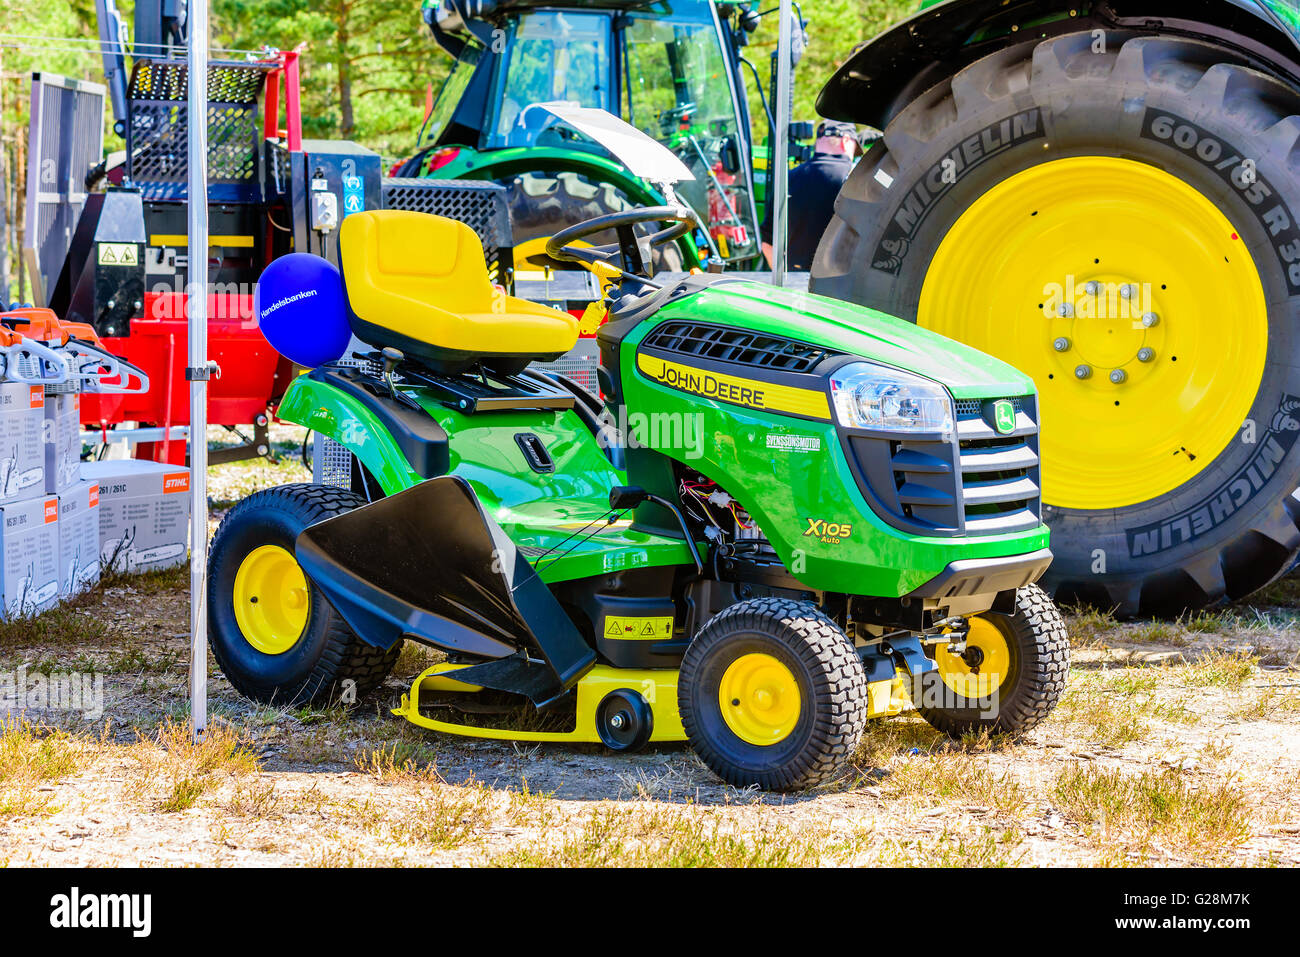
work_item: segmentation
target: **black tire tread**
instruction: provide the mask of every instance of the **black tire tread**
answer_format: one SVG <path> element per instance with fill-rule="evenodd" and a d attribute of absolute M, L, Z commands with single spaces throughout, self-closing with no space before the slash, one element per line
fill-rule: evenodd
<path fill-rule="evenodd" d="M 828 616 L 811 604 L 782 598 L 755 598 L 729 606 L 706 623 L 687 649 L 679 675 L 679 710 L 684 729 L 697 754 L 723 781 L 742 788 L 756 784 L 766 790 L 787 791 L 809 789 L 830 779 L 856 752 L 868 718 L 868 694 L 864 671 L 851 642 Z M 757 631 L 784 638 L 787 645 L 810 668 L 817 697 L 830 705 L 828 712 L 817 716 L 808 747 L 785 767 L 771 773 L 755 773 L 736 768 L 701 734 L 701 727 L 687 694 L 681 692 L 697 680 L 705 654 L 735 631 Z"/>
<path fill-rule="evenodd" d="M 1122 91 L 1125 103 L 1135 103 L 1152 94 L 1183 103 L 1189 116 L 1218 115 L 1256 143 L 1262 154 L 1280 158 L 1281 170 L 1300 147 L 1300 91 L 1242 62 L 1235 52 L 1205 40 L 1108 30 L 1106 54 L 1092 52 L 1093 33 L 1083 32 L 1025 41 L 988 54 L 913 99 L 891 119 L 878 146 L 865 156 L 836 199 L 836 214 L 822 238 L 812 271 L 810 291 L 881 308 L 915 322 L 920 290 L 867 288 L 876 234 L 888 221 L 894 198 L 874 179 L 878 170 L 892 179 L 924 166 L 938 147 L 952 148 L 963 135 L 955 128 L 1001 101 L 1008 111 L 1036 102 L 1067 111 L 1078 90 L 1107 84 Z M 1300 553 L 1300 508 L 1287 489 L 1279 499 L 1253 502 L 1254 517 L 1212 548 L 1161 562 L 1144 570 L 1093 576 L 1058 559 L 1044 583 L 1064 600 L 1094 605 L 1123 618 L 1145 615 L 1167 616 L 1242 598 L 1289 572 Z"/>
<path fill-rule="evenodd" d="M 269 690 L 240 678 L 223 657 L 220 641 L 211 642 L 212 653 L 223 673 L 237 691 L 253 700 L 286 705 L 327 703 L 336 699 L 345 680 L 353 680 L 358 700 L 381 685 L 391 671 L 401 651 L 401 642 L 386 650 L 365 643 L 335 610 L 330 607 L 325 648 L 311 673 L 295 688 Z M 223 543 L 223 531 L 246 512 L 275 505 L 297 513 L 307 526 L 367 504 L 366 498 L 347 490 L 311 483 L 292 483 L 257 492 L 235 505 L 224 518 L 212 542 L 212 554 L 217 554 Z M 210 614 L 213 603 L 210 595 Z"/>
<path fill-rule="evenodd" d="M 918 713 L 937 730 L 954 737 L 978 730 L 1014 735 L 1023 734 L 1041 723 L 1055 707 L 1064 691 L 1069 672 L 1070 644 L 1065 623 L 1055 603 L 1037 584 L 1031 584 L 1018 590 L 1012 623 L 1013 629 L 1025 631 L 1029 641 L 1020 643 L 1020 679 L 1010 700 L 1002 702 L 997 717 L 990 721 L 975 722 L 946 710 L 918 707 Z"/>

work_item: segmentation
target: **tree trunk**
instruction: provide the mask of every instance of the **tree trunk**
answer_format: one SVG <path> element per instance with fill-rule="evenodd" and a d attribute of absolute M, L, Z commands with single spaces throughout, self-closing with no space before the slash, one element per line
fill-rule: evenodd
<path fill-rule="evenodd" d="M 338 91 L 340 107 L 340 136 L 345 139 L 351 139 L 354 133 L 355 125 L 352 98 L 352 87 L 351 64 L 348 54 L 349 33 L 347 23 L 348 4 L 343 4 L 340 11 L 339 26 L 337 37 L 337 59 Z"/>

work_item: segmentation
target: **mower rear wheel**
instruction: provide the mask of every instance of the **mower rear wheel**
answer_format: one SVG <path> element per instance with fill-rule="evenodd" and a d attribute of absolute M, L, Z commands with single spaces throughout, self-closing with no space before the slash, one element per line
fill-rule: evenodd
<path fill-rule="evenodd" d="M 785 599 L 763 598 L 741 601 L 715 616 L 697 634 L 684 655 L 679 678 L 678 704 L 683 727 L 697 755 L 721 778 L 733 786 L 789 791 L 812 787 L 830 778 L 856 751 L 868 718 L 867 676 L 848 636 L 815 605 Z"/>
<path fill-rule="evenodd" d="M 208 615 L 213 654 L 226 677 L 241 694 L 256 701 L 285 705 L 339 701 L 350 704 L 382 683 L 398 657 L 401 642 L 384 651 L 362 641 L 303 573 L 293 556 L 296 535 L 308 526 L 367 504 L 365 499 L 351 492 L 315 484 L 291 484 L 255 493 L 235 506 L 222 522 L 213 541 L 209 559 Z"/>
<path fill-rule="evenodd" d="M 1036 584 L 1019 588 L 1013 614 L 989 612 L 971 619 L 963 655 L 950 654 L 946 646 L 938 646 L 933 654 L 939 671 L 926 674 L 921 700 L 916 702 L 918 713 L 936 729 L 954 737 L 978 730 L 1015 735 L 1030 730 L 1048 715 L 1063 693 L 1069 667 L 1069 642 L 1065 624 L 1055 604 Z"/>

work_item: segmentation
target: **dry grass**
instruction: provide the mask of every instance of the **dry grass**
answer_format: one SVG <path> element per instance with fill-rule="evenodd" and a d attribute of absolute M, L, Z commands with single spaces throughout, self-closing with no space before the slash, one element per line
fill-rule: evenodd
<path fill-rule="evenodd" d="M 45 787 L 48 783 L 72 775 L 79 767 L 83 751 L 83 743 L 65 732 L 36 725 L 22 719 L 2 719 L 0 723 L 0 821 L 15 816 L 49 813 L 53 810 L 53 789 Z"/>
<path fill-rule="evenodd" d="M 124 791 L 137 800 L 152 801 L 157 809 L 164 812 L 176 812 L 192 808 L 203 795 L 221 781 L 255 773 L 259 768 L 257 758 L 244 732 L 222 724 L 211 725 L 200 741 L 193 740 L 188 726 L 166 718 L 152 737 L 141 736 L 129 751 L 135 766 Z"/>
<path fill-rule="evenodd" d="M 888 797 L 900 798 L 925 806 L 940 804 L 975 806 L 1009 816 L 1021 814 L 1027 808 L 1028 796 L 1025 790 L 1010 772 L 995 773 L 987 765 L 961 752 L 953 754 L 935 754 L 909 760 L 894 769 L 883 782 L 883 793 Z"/>
<path fill-rule="evenodd" d="M 863 847 L 869 831 L 838 831 L 827 828 L 794 828 L 777 823 L 726 816 L 717 811 L 657 806 L 625 806 L 603 803 L 585 816 L 579 831 L 558 840 L 546 839 L 496 856 L 490 861 L 493 866 L 530 867 L 788 867 L 846 863 Z"/>
<path fill-rule="evenodd" d="M 1244 844 L 1250 837 L 1250 808 L 1241 790 L 1225 782 L 1198 780 L 1174 769 L 1140 771 L 1133 774 L 1073 764 L 1057 775 L 1051 792 L 1059 807 L 1106 856 L 1105 863 L 1151 862 L 1151 858 L 1173 857 L 1207 863 L 1229 858 L 1232 850 Z"/>

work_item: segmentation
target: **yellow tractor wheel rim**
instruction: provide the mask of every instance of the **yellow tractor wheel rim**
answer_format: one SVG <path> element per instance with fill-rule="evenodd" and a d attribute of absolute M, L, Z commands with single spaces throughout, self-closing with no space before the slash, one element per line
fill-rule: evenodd
<path fill-rule="evenodd" d="M 941 678 L 948 688 L 965 699 L 983 699 L 994 693 L 1008 678 L 1011 668 L 1011 658 L 1009 646 L 1001 629 L 989 620 L 979 617 L 968 618 L 969 629 L 965 656 L 949 653 L 947 645 L 941 644 L 936 647 L 935 658 Z"/>
<path fill-rule="evenodd" d="M 749 653 L 738 658 L 727 667 L 719 686 L 719 702 L 725 723 L 736 736 L 747 743 L 763 746 L 774 745 L 785 739 L 794 731 L 800 717 L 802 700 L 796 677 L 783 663 L 774 657 L 763 653 Z"/>
<path fill-rule="evenodd" d="M 310 594 L 305 576 L 291 553 L 280 546 L 266 545 L 255 549 L 244 558 L 236 573 L 233 596 L 236 620 L 243 636 L 255 649 L 269 655 L 280 655 L 296 645 L 306 626 L 310 610 Z"/>
<path fill-rule="evenodd" d="M 1111 157 L 1081 157 L 1050 161 L 1014 175 L 987 192 L 963 213 L 939 246 L 927 273 L 918 307 L 918 323 L 1004 360 L 1034 378 L 1040 398 L 1043 501 L 1056 506 L 1083 509 L 1117 508 L 1151 500 L 1185 484 L 1216 459 L 1243 426 L 1261 382 L 1268 343 L 1267 307 L 1260 277 L 1243 239 L 1213 203 L 1177 177 L 1144 163 Z"/>

